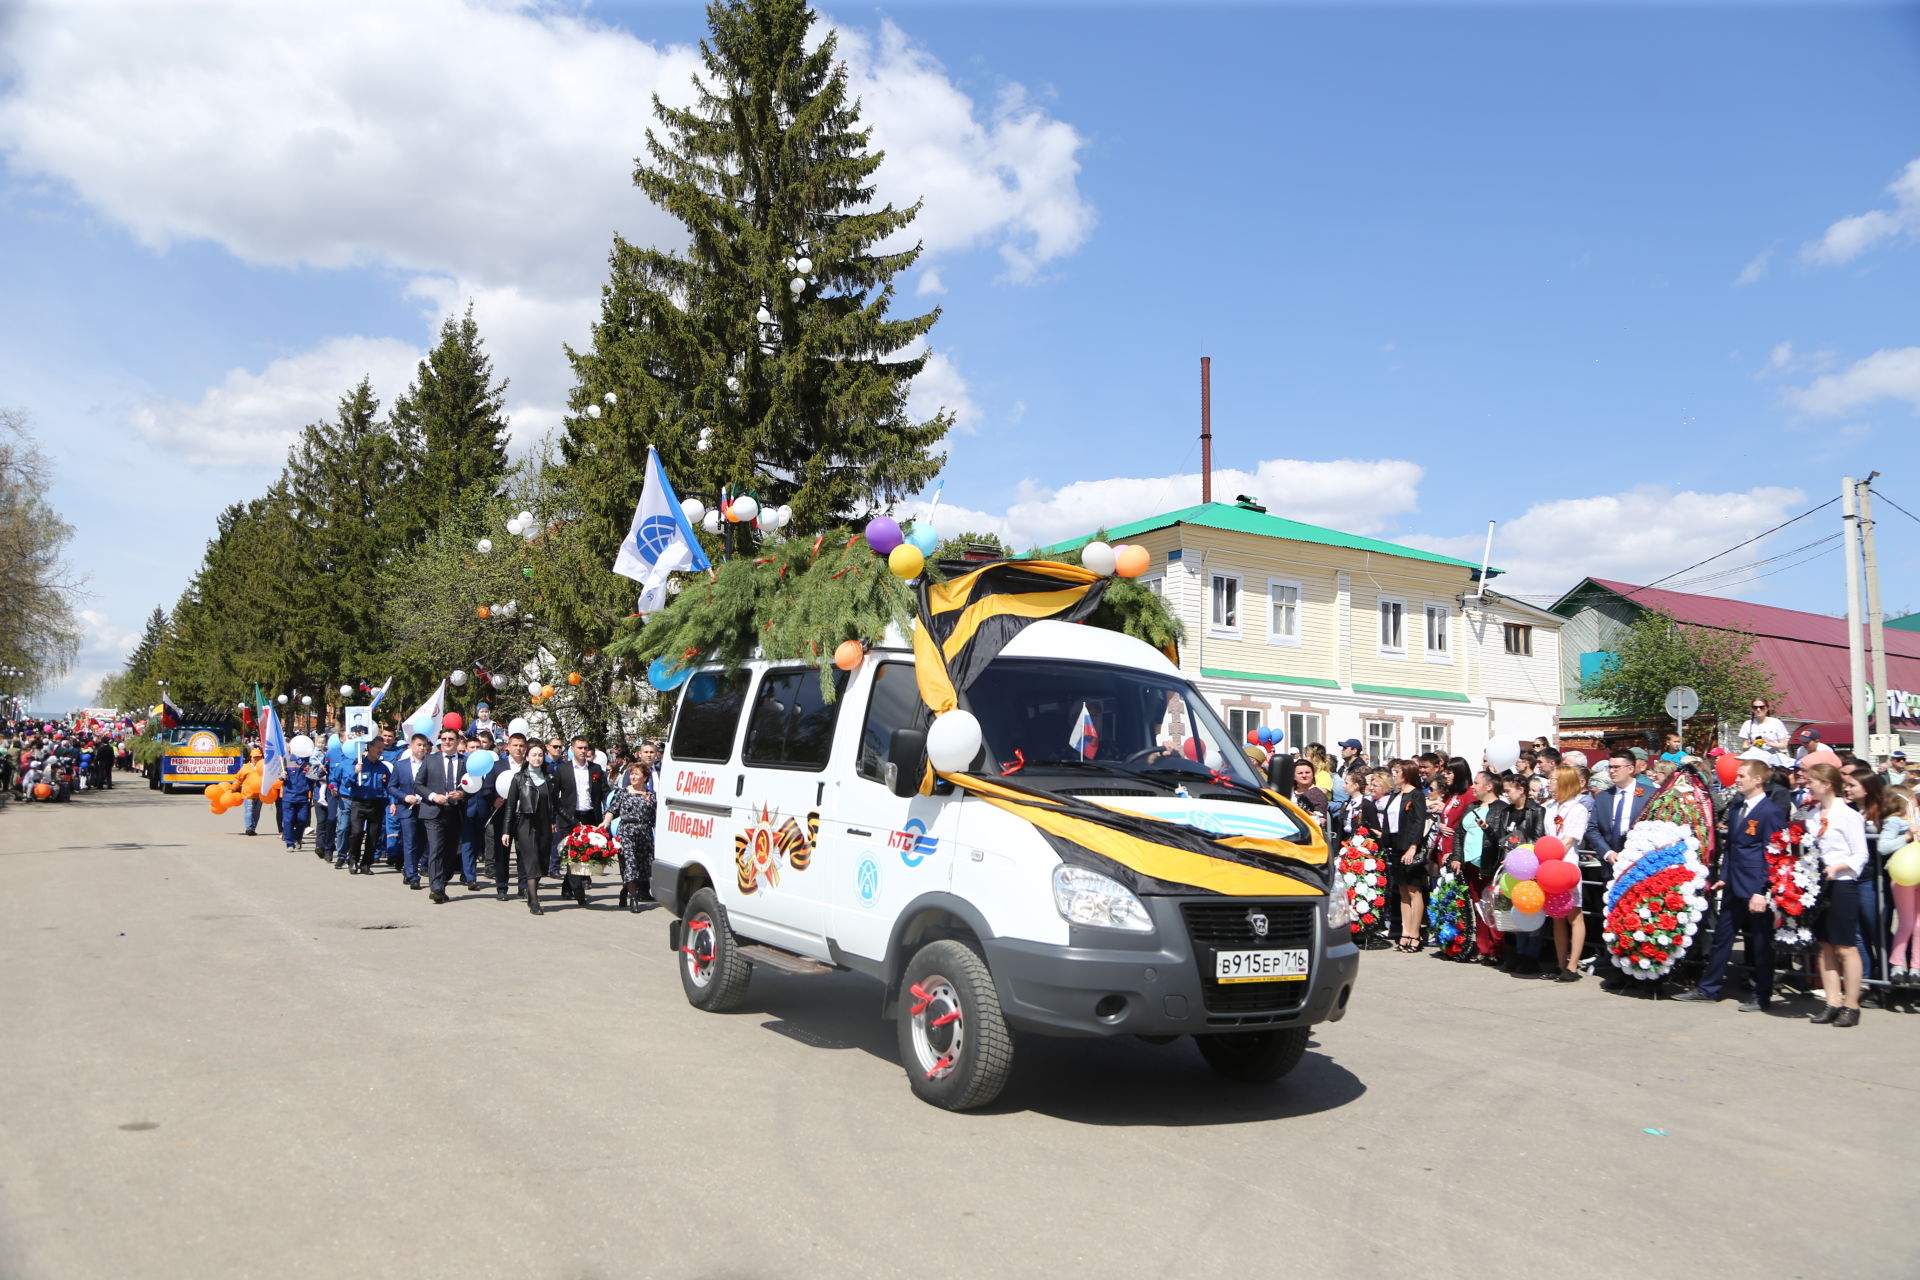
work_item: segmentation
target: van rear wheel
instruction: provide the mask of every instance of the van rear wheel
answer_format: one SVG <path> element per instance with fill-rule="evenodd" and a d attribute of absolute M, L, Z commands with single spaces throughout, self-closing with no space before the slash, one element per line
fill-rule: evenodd
<path fill-rule="evenodd" d="M 912 957 L 903 973 L 897 1025 L 900 1052 L 913 1092 L 923 1100 L 949 1110 L 961 1111 L 985 1106 L 1000 1096 L 1010 1076 L 1014 1047 L 988 966 L 977 950 L 963 942 L 944 938 L 927 944 Z"/>
<path fill-rule="evenodd" d="M 725 909 L 709 886 L 696 892 L 689 901 L 681 923 L 680 974 L 686 996 L 693 1007 L 712 1012 L 725 1012 L 738 1006 L 743 1001 L 751 973 L 751 967 L 740 953 L 736 937 L 732 934 Z"/>
<path fill-rule="evenodd" d="M 1310 1036 L 1310 1028 L 1297 1027 L 1245 1032 L 1198 1035 L 1195 1039 L 1202 1055 L 1215 1072 L 1227 1078 L 1247 1083 L 1268 1083 L 1284 1077 L 1298 1064 L 1304 1053 Z"/>

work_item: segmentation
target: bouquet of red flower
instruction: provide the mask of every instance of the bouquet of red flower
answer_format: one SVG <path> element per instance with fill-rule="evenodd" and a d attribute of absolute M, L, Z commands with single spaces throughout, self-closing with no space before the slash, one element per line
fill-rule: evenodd
<path fill-rule="evenodd" d="M 1385 918 L 1381 908 L 1385 898 L 1387 883 L 1387 867 L 1374 833 L 1363 827 L 1356 827 L 1351 837 L 1342 845 L 1337 864 L 1337 870 L 1348 895 L 1352 918 L 1351 929 L 1354 935 L 1384 929 Z"/>
<path fill-rule="evenodd" d="M 618 858 L 618 850 L 614 840 L 603 830 L 595 826 L 580 825 L 571 830 L 562 845 L 562 873 L 572 875 L 606 874 Z"/>
<path fill-rule="evenodd" d="M 1822 878 L 1817 854 L 1801 851 L 1804 828 L 1797 823 L 1773 834 L 1766 854 L 1770 896 L 1775 915 L 1777 943 L 1790 948 L 1805 948 L 1814 941 L 1807 923 L 1821 893 Z"/>

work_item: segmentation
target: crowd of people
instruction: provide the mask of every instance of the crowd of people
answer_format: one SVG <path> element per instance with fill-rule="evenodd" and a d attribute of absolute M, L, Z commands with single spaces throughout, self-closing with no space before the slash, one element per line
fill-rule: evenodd
<path fill-rule="evenodd" d="M 471 893 L 490 887 L 501 901 L 517 895 L 534 915 L 545 914 L 540 895 L 542 880 L 559 880 L 560 896 L 585 908 L 592 879 L 563 860 L 564 842 L 582 828 L 605 833 L 617 848 L 621 907 L 637 913 L 654 907 L 650 890 L 656 798 L 654 772 L 662 744 L 646 741 L 633 752 L 596 750 L 586 736 L 545 738 L 502 728 L 484 717 L 463 728 L 442 726 L 433 737 L 394 726 L 364 738 L 331 734 L 306 757 L 291 760 L 272 815 L 273 829 L 288 850 L 311 849 L 319 859 L 354 876 L 393 870 L 408 889 L 427 891 L 433 903 L 445 903 L 455 882 Z M 263 801 L 249 800 L 243 812 L 245 835 L 256 835 L 263 818 Z M 242 776 L 263 766 L 261 749 L 252 745 Z"/>
<path fill-rule="evenodd" d="M 64 802 L 84 791 L 112 789 L 115 769 L 133 768 L 128 727 L 104 725 L 77 717 L 57 720 L 0 721 L 0 797 L 25 801 Z"/>
<path fill-rule="evenodd" d="M 1582 869 L 1579 908 L 1536 932 L 1503 932 L 1490 910 L 1470 913 L 1471 945 L 1456 946 L 1452 958 L 1568 985 L 1594 974 L 1606 991 L 1661 990 L 1661 984 L 1637 981 L 1616 966 L 1603 941 L 1605 891 L 1614 861 L 1655 793 L 1679 769 L 1693 770 L 1712 798 L 1717 835 L 1708 888 L 1715 911 L 1686 960 L 1695 982 L 1677 997 L 1709 1003 L 1727 996 L 1735 937 L 1742 940 L 1749 988 L 1742 1012 L 1773 1008 L 1778 968 L 1797 965 L 1796 953 L 1777 947 L 1766 852 L 1778 832 L 1800 829 L 1804 847 L 1817 853 L 1823 881 L 1807 980 L 1823 997 L 1815 1024 L 1848 1027 L 1859 1023 L 1863 982 L 1898 992 L 1920 987 L 1920 887 L 1894 884 L 1886 877 L 1885 861 L 1917 835 L 1916 778 L 1900 751 L 1880 765 L 1803 740 L 1792 756 L 1783 732 L 1777 743 L 1757 735 L 1722 776 L 1719 747 L 1695 757 L 1670 733 L 1657 753 L 1639 745 L 1593 753 L 1563 752 L 1539 738 L 1504 772 L 1432 753 L 1377 763 L 1368 761 L 1357 738 L 1341 742 L 1336 760 L 1319 743 L 1267 761 L 1268 781 L 1316 816 L 1336 846 L 1364 831 L 1388 865 L 1383 944 L 1407 955 L 1437 948 L 1426 910 L 1427 895 L 1448 876 L 1464 881 L 1468 902 L 1483 904 L 1510 851 L 1550 835 L 1559 838 Z"/>

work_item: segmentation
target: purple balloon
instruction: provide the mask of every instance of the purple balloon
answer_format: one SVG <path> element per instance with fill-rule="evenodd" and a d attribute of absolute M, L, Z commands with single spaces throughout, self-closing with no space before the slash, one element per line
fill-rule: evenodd
<path fill-rule="evenodd" d="M 1504 865 L 1507 874 L 1518 880 L 1532 880 L 1539 868 L 1539 859 L 1529 848 L 1520 848 L 1514 850 L 1507 855 Z"/>
<path fill-rule="evenodd" d="M 905 539 L 898 523 L 893 517 L 883 515 L 875 518 L 868 523 L 865 530 L 865 538 L 876 553 L 886 555 L 903 543 Z"/>

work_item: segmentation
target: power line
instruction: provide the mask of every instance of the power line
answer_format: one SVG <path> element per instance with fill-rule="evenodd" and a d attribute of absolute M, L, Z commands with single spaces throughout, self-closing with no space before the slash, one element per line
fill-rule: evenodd
<path fill-rule="evenodd" d="M 1672 583 L 1670 589 L 1710 582 L 1716 579 L 1736 576 L 1745 572 L 1772 564 L 1825 544 L 1838 542 L 1843 534 L 1834 533 L 1803 545 L 1745 565 L 1737 566 Z"/>
<path fill-rule="evenodd" d="M 1838 502 L 1837 496 L 1723 551 L 1625 593 L 1624 598 L 1647 590 L 1724 556 L 1773 534 Z"/>
<path fill-rule="evenodd" d="M 1872 494 L 1894 508 L 1897 511 L 1920 524 L 1920 516 L 1916 516 L 1876 488 L 1869 488 Z"/>

